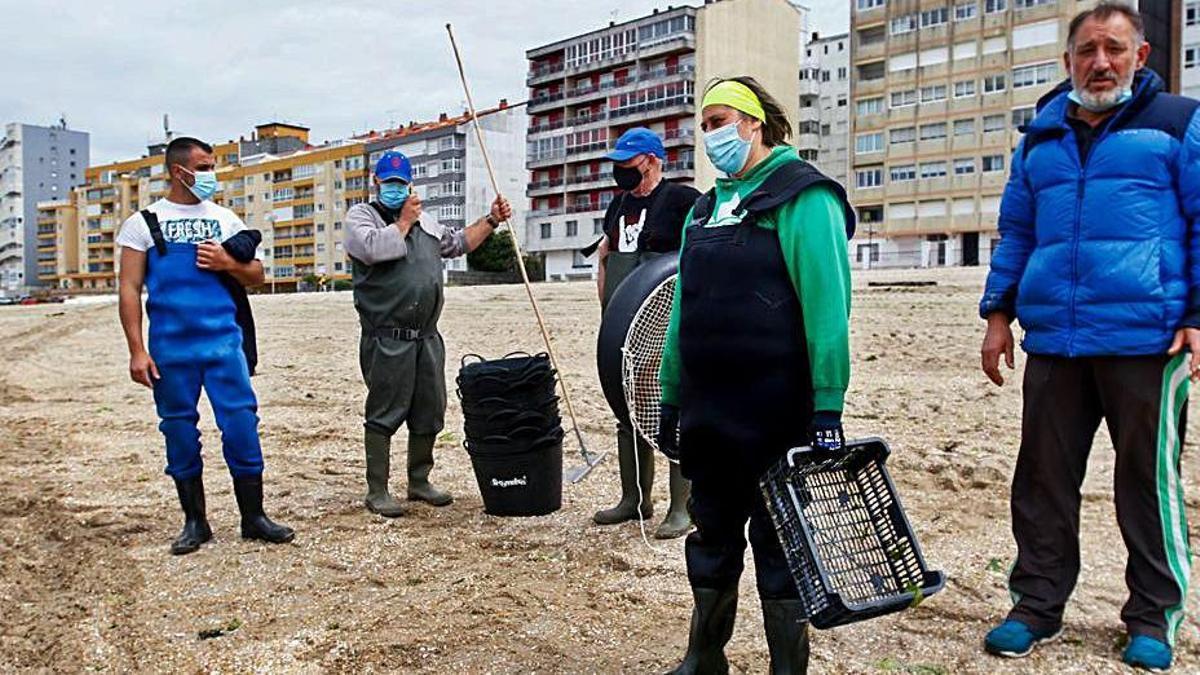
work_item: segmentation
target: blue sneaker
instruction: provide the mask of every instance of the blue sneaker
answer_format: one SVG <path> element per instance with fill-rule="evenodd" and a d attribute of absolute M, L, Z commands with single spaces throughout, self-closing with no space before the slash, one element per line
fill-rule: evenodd
<path fill-rule="evenodd" d="M 1153 672 L 1165 672 L 1170 668 L 1172 660 L 1172 650 L 1170 646 L 1160 640 L 1144 635 L 1133 635 L 1123 654 L 1122 659 L 1125 664 L 1135 668 L 1139 668 Z"/>
<path fill-rule="evenodd" d="M 1008 658 L 1018 658 L 1028 656 L 1037 645 L 1057 638 L 1062 632 L 1061 627 L 1053 631 L 1047 632 L 1038 632 L 1025 623 L 1010 619 L 990 631 L 985 638 L 984 646 L 987 653 Z"/>

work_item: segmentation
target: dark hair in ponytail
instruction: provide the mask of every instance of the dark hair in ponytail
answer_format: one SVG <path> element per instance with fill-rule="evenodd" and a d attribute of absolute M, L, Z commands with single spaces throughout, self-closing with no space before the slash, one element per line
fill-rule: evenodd
<path fill-rule="evenodd" d="M 751 90 L 760 101 L 766 118 L 763 122 L 762 135 L 764 146 L 773 147 L 786 144 L 792 136 L 792 127 L 782 106 L 767 92 L 763 86 L 750 76 L 738 76 L 736 77 L 716 79 L 710 82 L 706 88 L 706 92 L 723 81 L 731 81 L 739 83 Z"/>

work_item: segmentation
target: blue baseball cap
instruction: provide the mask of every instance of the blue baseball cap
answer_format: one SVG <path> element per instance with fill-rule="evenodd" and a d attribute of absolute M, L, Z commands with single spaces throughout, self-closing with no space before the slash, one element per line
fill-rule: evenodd
<path fill-rule="evenodd" d="M 397 151 L 388 150 L 382 154 L 375 167 L 374 173 L 380 181 L 399 178 L 408 183 L 412 183 L 412 173 L 410 160 L 403 154 Z"/>
<path fill-rule="evenodd" d="M 615 162 L 623 162 L 642 154 L 652 154 L 661 159 L 665 158 L 665 152 L 662 141 L 656 133 L 647 128 L 641 127 L 635 127 L 624 132 L 617 140 L 612 151 L 607 154 L 606 158 Z"/>

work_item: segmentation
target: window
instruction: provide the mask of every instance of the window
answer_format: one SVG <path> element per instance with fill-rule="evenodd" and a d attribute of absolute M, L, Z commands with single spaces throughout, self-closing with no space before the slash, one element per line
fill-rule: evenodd
<path fill-rule="evenodd" d="M 316 226 L 316 230 L 319 234 L 320 233 L 325 231 L 325 225 L 322 223 L 318 223 Z"/>
<path fill-rule="evenodd" d="M 996 114 L 994 115 L 986 115 L 983 119 L 983 129 L 985 133 L 988 132 L 1006 130 L 1006 122 L 1004 114 Z"/>
<path fill-rule="evenodd" d="M 890 143 L 894 144 L 912 142 L 916 140 L 916 131 L 914 127 L 905 127 L 903 128 L 892 129 L 890 132 Z"/>
<path fill-rule="evenodd" d="M 604 218 L 594 218 L 593 221 L 593 235 L 602 235 L 604 232 Z"/>
<path fill-rule="evenodd" d="M 982 157 L 982 172 L 996 172 L 1004 170 L 1004 159 L 1003 155 L 991 155 Z"/>
<path fill-rule="evenodd" d="M 1195 69 L 1200 61 L 1200 45 L 1187 45 L 1184 50 L 1184 69 Z"/>
<path fill-rule="evenodd" d="M 899 35 L 917 30 L 918 14 L 909 14 L 893 18 L 890 23 L 890 33 L 893 35 Z"/>
<path fill-rule="evenodd" d="M 342 228 L 342 223 L 339 221 L 335 221 L 333 225 L 333 229 L 336 231 L 340 231 Z"/>
<path fill-rule="evenodd" d="M 890 168 L 890 180 L 893 182 L 901 182 L 914 180 L 916 176 L 916 166 L 911 164 L 906 165 L 896 165 Z"/>
<path fill-rule="evenodd" d="M 947 136 L 946 123 L 935 123 L 920 126 L 920 141 L 943 139 Z"/>
<path fill-rule="evenodd" d="M 957 21 L 968 20 L 975 17 L 977 12 L 977 6 L 976 2 L 972 1 L 966 3 L 955 5 L 955 20 Z"/>
<path fill-rule="evenodd" d="M 1013 128 L 1019 128 L 1033 121 L 1036 115 L 1036 109 L 1032 106 L 1014 109 L 1012 113 L 1012 122 Z"/>
<path fill-rule="evenodd" d="M 962 81 L 954 82 L 954 94 L 955 98 L 961 98 L 974 96 L 976 84 L 975 80 L 966 80 Z"/>
<path fill-rule="evenodd" d="M 552 224 L 548 223 L 541 223 L 540 226 L 540 239 L 547 239 L 551 238 L 552 234 Z"/>
<path fill-rule="evenodd" d="M 569 237 L 574 237 L 578 236 L 578 222 L 573 220 L 569 221 L 566 221 L 566 235 Z"/>
<path fill-rule="evenodd" d="M 920 164 L 920 174 L 922 179 L 929 179 L 942 177 L 946 177 L 946 163 L 943 161 L 929 162 Z"/>
<path fill-rule="evenodd" d="M 886 0 L 857 0 L 857 7 L 858 11 L 864 11 L 884 6 Z"/>
<path fill-rule="evenodd" d="M 991 75 L 993 76 L 988 76 L 983 79 L 983 90 L 984 94 L 1001 92 L 1005 90 L 1006 86 L 1006 79 L 1004 75 Z"/>
<path fill-rule="evenodd" d="M 954 128 L 954 135 L 972 135 L 975 131 L 974 118 L 968 118 L 966 119 L 958 119 L 953 122 Z"/>
<path fill-rule="evenodd" d="M 876 132 L 874 133 L 861 134 L 856 137 L 856 154 L 862 154 L 874 152 L 878 152 L 883 150 L 883 132 Z"/>
<path fill-rule="evenodd" d="M 339 272 L 343 271 L 343 263 L 341 262 L 335 262 L 334 267 L 335 271 Z"/>
<path fill-rule="evenodd" d="M 985 13 L 993 13 L 1005 11 L 1007 8 L 1007 0 L 985 0 Z"/>
<path fill-rule="evenodd" d="M 884 110 L 884 101 L 883 97 L 875 97 L 873 98 L 863 99 L 856 101 L 856 111 L 858 115 L 881 114 Z"/>
<path fill-rule="evenodd" d="M 1014 68 L 1012 74 L 1012 89 L 1018 89 L 1047 83 L 1053 80 L 1057 75 L 1058 65 L 1054 62 L 1043 63 Z"/>
<path fill-rule="evenodd" d="M 975 158 L 962 158 L 954 160 L 954 171 L 955 175 L 964 175 L 973 174 L 975 171 Z"/>
<path fill-rule="evenodd" d="M 837 107 L 845 107 L 847 104 L 847 96 L 839 96 L 837 100 Z"/>
<path fill-rule="evenodd" d="M 1200 25 L 1200 2 L 1188 2 L 1185 7 L 1185 22 L 1187 26 Z"/>
<path fill-rule="evenodd" d="M 1013 4 L 1015 9 L 1026 9 L 1044 5 L 1055 4 L 1058 0 L 1014 0 Z"/>
<path fill-rule="evenodd" d="M 892 92 L 890 105 L 892 109 L 913 105 L 917 103 L 917 90 L 912 89 L 902 91 Z"/>
<path fill-rule="evenodd" d="M 926 103 L 940 101 L 946 99 L 947 90 L 945 85 L 932 85 L 932 86 L 921 87 L 920 100 L 922 103 Z"/>
<path fill-rule="evenodd" d="M 867 244 L 859 244 L 856 249 L 856 261 L 860 263 L 864 262 L 864 258 L 869 258 L 869 262 L 878 262 L 880 259 L 880 244 L 876 243 L 869 243 Z"/>
<path fill-rule="evenodd" d="M 921 12 L 920 24 L 922 28 L 937 26 L 948 22 L 948 7 L 941 7 Z"/>
<path fill-rule="evenodd" d="M 856 171 L 856 186 L 858 189 L 875 188 L 883 186 L 883 171 L 880 166 Z"/>

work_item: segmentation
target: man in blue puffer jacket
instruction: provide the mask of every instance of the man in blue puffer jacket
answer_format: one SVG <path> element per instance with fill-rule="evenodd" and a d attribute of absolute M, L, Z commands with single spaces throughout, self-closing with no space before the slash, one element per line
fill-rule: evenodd
<path fill-rule="evenodd" d="M 1039 111 L 1015 152 L 999 218 L 1001 240 L 993 258 L 979 314 L 989 322 L 982 349 L 982 370 L 1000 385 L 999 358 L 1013 368 L 1012 318 L 1020 320 L 1027 354 L 1021 443 L 1012 489 L 1012 519 L 1018 554 L 1008 582 L 1016 603 L 1005 622 L 987 635 L 985 649 L 1000 656 L 1023 656 L 1061 631 L 1063 611 L 1080 569 L 1078 534 L 1080 491 L 1094 434 L 1104 418 L 1116 448 L 1115 501 L 1120 528 L 1129 554 L 1126 573 L 1129 595 L 1121 614 L 1131 639 L 1123 657 L 1129 665 L 1166 670 L 1186 598 L 1190 559 L 1179 468 L 1189 377 L 1200 374 L 1200 235 L 1194 223 L 1200 211 L 1200 102 L 1162 92 L 1164 82 L 1144 65 L 1149 52 L 1138 12 L 1123 5 L 1103 2 L 1072 20 L 1064 61 L 1071 79 L 1039 101 Z"/>

